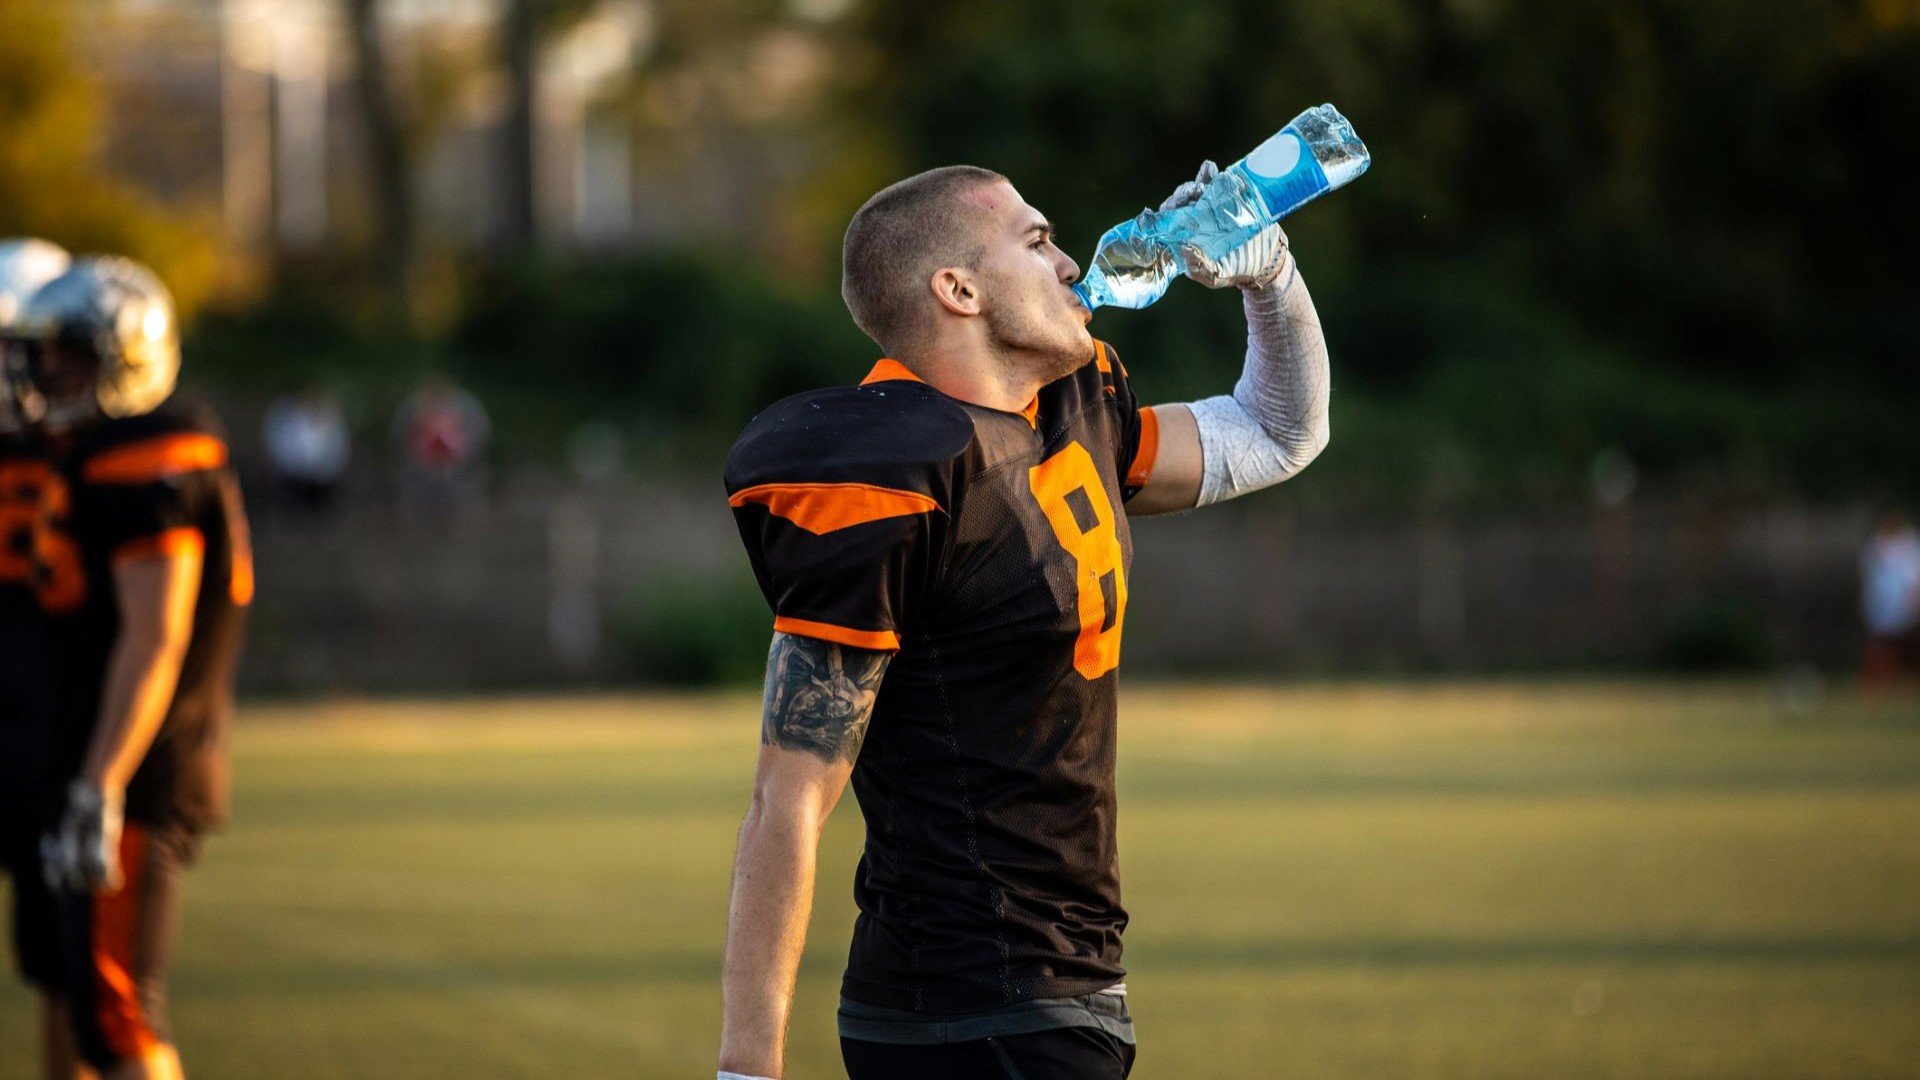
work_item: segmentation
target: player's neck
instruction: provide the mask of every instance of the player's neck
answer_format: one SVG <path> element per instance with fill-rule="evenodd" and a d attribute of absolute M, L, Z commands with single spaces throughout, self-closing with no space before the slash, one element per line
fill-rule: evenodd
<path fill-rule="evenodd" d="M 1030 365 L 1021 365 L 1018 357 L 1003 357 L 975 344 L 960 348 L 949 342 L 945 348 L 936 344 L 902 360 L 915 374 L 948 396 L 964 402 L 1009 413 L 1020 413 L 1028 409 L 1044 382 L 1030 373 L 1033 369 Z"/>

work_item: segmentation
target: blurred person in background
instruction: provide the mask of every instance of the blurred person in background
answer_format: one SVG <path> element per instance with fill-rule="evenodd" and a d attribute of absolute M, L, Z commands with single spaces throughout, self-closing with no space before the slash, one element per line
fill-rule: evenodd
<path fill-rule="evenodd" d="M 21 357 L 8 336 L 22 306 L 39 288 L 66 270 L 71 260 L 63 249 L 44 240 L 0 241 L 0 870 L 11 879 L 10 937 L 17 969 L 41 997 L 43 1053 L 48 1077 L 74 1076 L 78 1060 L 66 1019 L 54 903 L 39 861 L 39 837 L 51 824 L 53 794 L 51 751 L 51 703 L 41 615 L 36 597 L 35 524 L 51 480 L 44 447 L 29 432 L 14 389 Z"/>
<path fill-rule="evenodd" d="M 351 434 L 337 398 L 324 386 L 312 386 L 300 393 L 281 396 L 270 403 L 263 420 L 263 442 L 277 492 L 288 505 L 321 515 L 330 510 L 351 460 Z"/>
<path fill-rule="evenodd" d="M 885 354 L 860 385 L 802 393 L 756 416 L 730 452 L 724 478 L 751 564 L 775 615 L 754 794 L 739 838 L 723 968 L 722 1079 L 780 1076 L 823 827 L 850 781 L 868 829 L 853 893 L 859 910 L 837 1018 L 844 1062 L 852 1080 L 1124 1078 L 1135 1057 L 1126 995 L 1114 785 L 1118 668 L 1132 543 L 1126 517 L 1207 506 L 1285 480 L 1312 461 L 1327 443 L 1328 359 L 1317 314 L 1277 225 L 1214 264 L 1196 260 L 1196 280 L 1241 289 L 1249 334 L 1241 379 L 1230 396 L 1142 408 L 1119 357 L 1088 333 L 1089 312 L 1070 289 L 1079 267 L 1055 245 L 1051 224 L 998 173 L 958 165 L 921 174 L 879 192 L 851 220 L 843 249 L 843 296 L 855 321 Z M 1216 171 L 1210 162 L 1162 205 L 1167 210 L 1197 199 Z"/>
<path fill-rule="evenodd" d="M 1885 514 L 1861 555 L 1862 612 L 1866 635 L 1862 667 L 1863 684 L 1872 689 L 1884 688 L 1920 670 L 1920 535 L 1904 515 L 1896 511 Z"/>
<path fill-rule="evenodd" d="M 442 374 L 427 377 L 396 411 L 392 432 L 399 452 L 399 486 L 403 510 L 430 513 L 457 512 L 477 504 L 485 494 L 486 464 L 491 428 L 487 412 L 476 397 Z"/>
<path fill-rule="evenodd" d="M 166 979 L 179 918 L 181 878 L 206 832 L 223 821 L 227 808 L 227 749 L 234 671 L 254 584 L 247 528 L 226 441 L 210 411 L 171 399 L 180 361 L 176 314 L 166 288 L 147 269 L 123 258 L 84 258 L 35 293 L 22 308 L 12 338 L 22 352 L 21 407 L 45 441 L 54 469 L 45 510 L 37 523 L 36 556 L 52 661 L 55 769 L 67 780 L 63 810 L 42 843 L 42 863 L 55 893 L 69 1022 L 82 1058 L 106 1080 L 182 1076 L 167 1024 Z"/>

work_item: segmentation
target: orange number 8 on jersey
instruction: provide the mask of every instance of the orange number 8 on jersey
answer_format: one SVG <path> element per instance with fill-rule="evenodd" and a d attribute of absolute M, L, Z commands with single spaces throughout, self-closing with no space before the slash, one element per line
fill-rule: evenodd
<path fill-rule="evenodd" d="M 52 529 L 53 522 L 64 518 L 70 509 L 68 491 L 60 476 L 39 462 L 14 462 L 0 465 L 0 584 L 33 587 L 44 610 L 61 614 L 77 608 L 86 594 L 80 551 L 70 538 Z"/>
<path fill-rule="evenodd" d="M 1029 471 L 1030 487 L 1060 544 L 1075 560 L 1080 629 L 1075 648 L 1075 670 L 1091 681 L 1118 667 L 1127 591 L 1122 549 L 1117 535 L 1115 512 L 1089 452 L 1077 440 Z"/>
<path fill-rule="evenodd" d="M 36 577 L 32 554 L 34 533 L 42 490 L 49 474 L 45 466 L 37 462 L 7 462 L 0 465 L 0 584 L 30 588 Z"/>

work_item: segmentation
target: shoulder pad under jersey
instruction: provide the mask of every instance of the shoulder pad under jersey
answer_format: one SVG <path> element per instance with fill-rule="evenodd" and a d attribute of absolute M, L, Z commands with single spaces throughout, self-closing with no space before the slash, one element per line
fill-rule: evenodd
<path fill-rule="evenodd" d="M 974 440 L 973 420 L 964 409 L 930 386 L 905 379 L 805 392 L 779 401 L 754 418 L 733 446 L 726 463 L 725 480 L 730 497 L 755 486 L 774 484 L 863 484 L 930 495 L 944 507 L 954 463 Z"/>

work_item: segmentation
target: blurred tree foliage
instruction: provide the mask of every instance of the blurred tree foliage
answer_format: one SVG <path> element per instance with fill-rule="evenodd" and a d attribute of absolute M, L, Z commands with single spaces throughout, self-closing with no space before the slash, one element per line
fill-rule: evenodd
<path fill-rule="evenodd" d="M 221 263 L 209 223 L 163 206 L 103 172 L 93 143 L 98 106 L 93 86 L 80 69 L 67 40 L 67 25 L 60 6 L 40 0 L 0 0 L 0 237 L 37 236 L 52 240 L 78 253 L 107 252 L 127 254 L 153 267 L 169 284 L 183 310 L 190 314 L 213 288 Z"/>
<path fill-rule="evenodd" d="M 583 420 L 598 419 L 624 425 L 647 457 L 717 476 L 717 460 L 749 418 L 772 401 L 831 381 L 850 381 L 872 350 L 840 308 L 815 292 L 782 285 L 757 272 L 682 253 L 662 254 L 569 269 L 532 264 L 490 277 L 473 303 L 473 314 L 454 343 L 460 373 L 493 401 L 510 403 L 519 429 L 552 446 Z"/>
<path fill-rule="evenodd" d="M 1327 472 L 1368 461 L 1370 476 L 1419 484 L 1437 455 L 1460 462 L 1472 485 L 1519 490 L 1577 482 L 1596 451 L 1619 445 L 1652 474 L 1830 491 L 1882 486 L 1912 495 L 1920 485 L 1920 339 L 1911 322 L 1920 211 L 1898 157 L 1920 122 L 1920 2 L 1889 0 L 1359 0 L 1343 3 L 982 0 L 963 6 L 868 4 L 860 19 L 867 50 L 849 92 L 898 150 L 898 173 L 963 159 L 1003 170 L 1084 249 L 1109 224 L 1158 199 L 1205 157 L 1231 161 L 1304 106 L 1332 100 L 1351 118 L 1376 155 L 1373 170 L 1354 186 L 1302 212 L 1289 228 L 1337 352 L 1336 440 Z M 1151 313 L 1104 312 L 1096 327 L 1130 356 L 1148 393 L 1172 397 L 1219 388 L 1238 363 L 1233 305 L 1183 287 Z"/>
<path fill-rule="evenodd" d="M 202 337 L 216 369 L 239 373 L 263 347 L 326 359 L 311 369 L 383 377 L 448 366 L 489 392 L 509 444 L 557 448 L 569 423 L 610 419 L 704 468 L 757 407 L 792 389 L 857 378 L 873 354 L 837 305 L 838 242 L 848 216 L 879 185 L 924 167 L 965 160 L 1002 170 L 1057 223 L 1069 252 L 1084 260 L 1103 228 L 1160 198 L 1205 158 L 1235 159 L 1304 107 L 1331 100 L 1351 117 L 1376 154 L 1370 175 L 1288 223 L 1336 355 L 1335 444 L 1296 498 L 1585 499 L 1596 458 L 1624 454 L 1650 483 L 1763 494 L 1920 496 L 1920 374 L 1912 316 L 1920 209 L 1897 157 L 1920 123 L 1920 0 L 1353 0 L 1333 5 L 1245 0 L 976 0 L 966 6 L 733 0 L 662 0 L 654 51 L 635 81 L 636 114 L 663 82 L 711 77 L 752 98 L 744 71 L 763 37 L 800 35 L 828 50 L 832 82 L 820 108 L 779 114 L 793 130 L 755 135 L 813 161 L 781 196 L 790 233 L 774 243 L 614 261 L 517 260 L 460 271 L 465 300 L 447 335 L 404 345 L 373 340 L 292 299 Z M 1118 345 L 1147 397 L 1171 401 L 1224 390 L 1240 364 L 1242 326 L 1234 299 L 1182 284 L 1150 312 L 1102 311 L 1095 330 Z M 730 138 L 703 112 L 689 137 Z M 747 267 L 742 250 L 800 252 Z M 38 51 L 0 32 L 0 50 Z"/>

